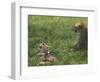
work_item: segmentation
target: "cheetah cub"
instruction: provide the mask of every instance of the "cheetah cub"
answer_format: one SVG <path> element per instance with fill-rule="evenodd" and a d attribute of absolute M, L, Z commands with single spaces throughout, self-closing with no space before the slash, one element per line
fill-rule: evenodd
<path fill-rule="evenodd" d="M 56 61 L 56 57 L 55 57 L 51 54 L 50 53 L 48 48 L 49 46 L 45 43 L 40 43 L 38 47 L 38 54 L 37 54 L 39 57 L 41 61 L 40 64 L 45 64 Z"/>

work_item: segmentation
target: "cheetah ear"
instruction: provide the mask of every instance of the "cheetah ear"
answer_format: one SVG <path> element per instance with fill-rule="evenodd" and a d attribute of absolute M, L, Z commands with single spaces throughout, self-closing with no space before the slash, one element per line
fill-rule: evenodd
<path fill-rule="evenodd" d="M 79 27 L 84 28 L 84 23 L 80 23 L 79 26 Z"/>
<path fill-rule="evenodd" d="M 83 23 L 79 22 L 75 24 L 75 27 L 83 27 L 85 25 Z"/>
<path fill-rule="evenodd" d="M 43 45 L 41 42 L 38 46 L 41 48 Z"/>

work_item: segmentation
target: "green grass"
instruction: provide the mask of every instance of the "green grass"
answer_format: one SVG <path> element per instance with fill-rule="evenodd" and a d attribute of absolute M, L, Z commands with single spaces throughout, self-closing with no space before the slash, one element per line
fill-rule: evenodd
<path fill-rule="evenodd" d="M 74 32 L 73 29 L 74 24 L 78 22 L 82 22 L 86 24 L 87 24 L 88 19 L 86 18 L 88 17 L 69 17 L 53 16 L 30 16 L 32 15 L 28 16 L 28 66 L 38 66 L 36 65 L 40 62 L 38 57 L 37 54 L 38 50 L 37 52 L 37 46 L 41 43 L 48 43 L 49 47 L 50 45 L 49 49 L 50 53 L 54 55 L 57 59 L 57 61 L 53 62 L 52 62 L 49 64 L 46 65 L 64 65 L 81 64 L 87 64 L 87 50 L 84 50 L 86 49 L 80 51 L 74 50 L 73 49 L 76 43 L 78 42 L 79 38 L 79 34 Z"/>

